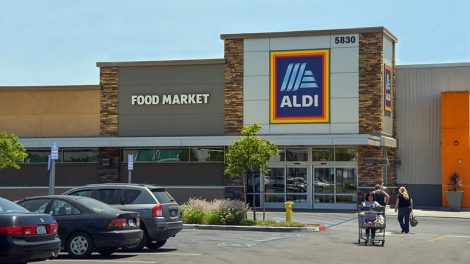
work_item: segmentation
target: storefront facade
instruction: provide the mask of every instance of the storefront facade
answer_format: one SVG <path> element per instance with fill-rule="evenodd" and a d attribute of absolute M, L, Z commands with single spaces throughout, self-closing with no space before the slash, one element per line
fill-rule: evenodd
<path fill-rule="evenodd" d="M 0 171 L 3 195 L 19 198 L 19 191 L 25 186 L 36 188 L 36 192 L 23 195 L 47 192 L 47 160 L 48 148 L 54 139 L 62 150 L 57 172 L 59 190 L 83 184 L 99 182 L 127 182 L 127 154 L 134 153 L 135 161 L 132 181 L 136 183 L 151 183 L 168 187 L 181 203 L 190 197 L 217 198 L 241 198 L 241 183 L 224 175 L 224 154 L 229 144 L 239 137 L 241 127 L 257 122 L 262 126 L 260 135 L 278 145 L 282 152 L 270 161 L 270 173 L 255 177 L 255 191 L 257 205 L 280 209 L 287 200 L 295 202 L 295 207 L 309 209 L 323 208 L 352 209 L 357 205 L 357 192 L 368 190 L 379 182 L 391 187 L 396 186 L 395 161 L 397 143 L 395 135 L 396 92 L 395 49 L 396 37 L 383 27 L 334 30 L 220 35 L 225 44 L 224 59 L 171 61 L 123 62 L 99 62 L 100 84 L 95 86 L 33 87 L 1 87 L 0 96 L 6 105 L 1 106 L 1 130 L 17 134 L 30 153 L 29 159 L 19 171 L 7 169 Z M 41 98 L 41 100 L 30 100 L 20 114 L 8 108 L 9 104 L 26 105 L 25 98 Z"/>

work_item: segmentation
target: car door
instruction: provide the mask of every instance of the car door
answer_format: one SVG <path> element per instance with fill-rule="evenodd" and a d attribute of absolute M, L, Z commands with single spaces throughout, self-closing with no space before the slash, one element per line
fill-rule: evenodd
<path fill-rule="evenodd" d="M 54 216 L 59 225 L 58 233 L 60 238 L 65 244 L 65 240 L 69 233 L 74 232 L 72 231 L 76 230 L 84 229 L 81 227 L 85 226 L 84 220 L 80 218 L 81 211 L 75 206 L 69 202 L 61 199 L 53 199 L 52 203 L 48 209 L 48 213 Z"/>

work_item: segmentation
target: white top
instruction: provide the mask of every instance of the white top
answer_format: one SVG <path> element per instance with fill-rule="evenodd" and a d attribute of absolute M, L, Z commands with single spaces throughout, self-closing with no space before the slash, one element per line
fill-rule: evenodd
<path fill-rule="evenodd" d="M 364 201 L 362 205 L 364 206 L 362 207 L 372 207 L 370 208 L 377 207 L 381 207 L 381 205 L 376 201 Z"/>

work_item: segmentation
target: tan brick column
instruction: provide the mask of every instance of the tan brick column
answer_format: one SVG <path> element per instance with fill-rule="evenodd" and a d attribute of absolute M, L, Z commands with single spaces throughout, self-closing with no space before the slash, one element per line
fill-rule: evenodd
<path fill-rule="evenodd" d="M 100 98 L 100 136 L 118 136 L 118 105 L 119 71 L 118 67 L 100 67 L 100 85 L 101 89 Z M 119 182 L 120 152 L 120 148 L 100 148 L 100 164 L 98 170 L 99 174 L 98 178 L 98 182 Z"/>
<path fill-rule="evenodd" d="M 383 39 L 384 35 L 382 31 L 374 33 L 364 33 L 360 34 L 359 58 L 359 132 L 363 134 L 382 135 L 383 129 L 383 122 L 384 94 L 383 90 L 384 84 Z M 382 147 L 364 146 L 359 146 L 358 152 L 359 182 L 359 187 L 372 187 L 378 183 L 382 183 L 384 175 L 384 165 L 381 164 L 384 157 L 384 150 Z M 366 158 L 370 164 L 366 164 Z"/>
<path fill-rule="evenodd" d="M 224 75 L 225 79 L 224 88 L 224 112 L 225 134 L 239 134 L 243 126 L 243 43 L 243 39 L 225 39 L 225 66 Z"/>
<path fill-rule="evenodd" d="M 118 75 L 118 67 L 100 67 L 100 85 L 101 89 L 100 100 L 100 136 L 117 136 L 118 130 L 118 88 L 119 84 Z"/>

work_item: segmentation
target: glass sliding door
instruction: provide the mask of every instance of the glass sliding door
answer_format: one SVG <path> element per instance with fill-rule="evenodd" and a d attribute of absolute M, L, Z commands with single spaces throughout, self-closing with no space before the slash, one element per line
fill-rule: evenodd
<path fill-rule="evenodd" d="M 334 203 L 335 186 L 334 179 L 334 168 L 314 168 L 314 178 L 313 183 L 314 199 L 314 203 Z"/>
<path fill-rule="evenodd" d="M 308 192 L 307 194 L 308 184 L 308 172 L 307 167 L 295 166 L 287 166 L 286 183 L 286 201 L 290 201 L 294 202 L 294 206 L 298 208 L 301 207 L 306 207 L 308 202 L 307 198 Z"/>
<path fill-rule="evenodd" d="M 274 208 L 272 207 L 277 207 L 281 208 L 281 204 L 283 207 L 285 200 L 285 167 L 269 167 L 270 172 L 264 175 L 264 201 L 267 207 Z"/>

